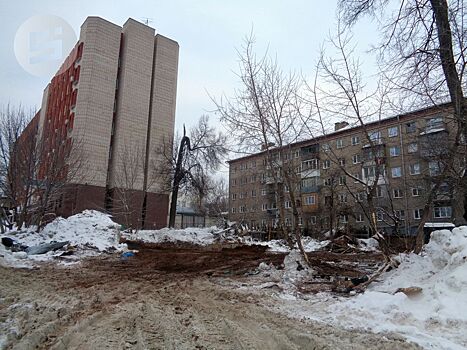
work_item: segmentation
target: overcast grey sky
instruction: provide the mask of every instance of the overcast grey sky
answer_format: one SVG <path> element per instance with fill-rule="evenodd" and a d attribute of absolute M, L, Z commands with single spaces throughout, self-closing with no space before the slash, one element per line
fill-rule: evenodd
<path fill-rule="evenodd" d="M 70 1 L 59 0 L 21 1 L 1 1 L 2 27 L 0 34 L 0 102 L 39 107 L 43 89 L 52 77 L 38 78 L 24 71 L 16 60 L 13 48 L 14 37 L 19 26 L 30 17 L 39 14 L 50 14 L 60 16 L 72 26 L 78 38 L 80 26 L 87 16 L 100 16 L 119 25 L 123 24 L 128 17 L 143 21 L 145 17 L 151 18 L 151 25 L 159 33 L 178 41 L 180 45 L 180 56 L 176 121 L 177 129 L 184 123 L 191 125 L 202 114 L 213 107 L 206 90 L 215 97 L 224 93 L 228 95 L 239 82 L 234 73 L 237 66 L 236 48 L 240 47 L 243 39 L 253 28 L 259 49 L 269 45 L 269 52 L 275 55 L 284 69 L 299 70 L 306 74 L 311 74 L 322 42 L 335 25 L 336 1 L 302 0 L 281 1 L 277 0 L 248 0 L 148 1 L 104 1 L 90 0 Z M 365 48 L 368 43 L 376 38 L 364 23 L 355 29 L 360 47 Z"/>

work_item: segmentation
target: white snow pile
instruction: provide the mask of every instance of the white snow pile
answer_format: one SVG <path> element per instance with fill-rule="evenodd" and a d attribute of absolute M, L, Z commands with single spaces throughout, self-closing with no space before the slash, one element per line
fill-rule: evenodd
<path fill-rule="evenodd" d="M 451 231 L 447 230 L 436 231 L 432 233 L 430 242 L 426 246 L 422 255 L 401 255 L 401 265 L 396 269 L 386 274 L 383 281 L 374 285 L 364 294 L 342 305 L 336 305 L 336 310 L 345 310 L 345 314 L 355 313 L 357 321 L 365 320 L 368 326 L 377 331 L 394 331 L 402 333 L 409 339 L 416 341 L 426 348 L 447 349 L 467 349 L 467 227 L 458 227 Z M 413 287 L 422 287 L 422 292 L 418 295 L 408 296 L 401 292 L 395 293 L 400 288 Z"/>
<path fill-rule="evenodd" d="M 297 305 L 288 305 L 295 311 L 291 311 L 295 316 L 312 319 L 353 329 L 357 328 L 379 332 L 391 332 L 399 334 L 427 349 L 467 349 L 467 226 L 452 229 L 433 232 L 429 243 L 425 247 L 421 255 L 403 254 L 399 256 L 401 263 L 399 267 L 381 276 L 380 281 L 373 283 L 365 293 L 353 298 L 339 298 L 334 300 L 321 296 L 311 304 L 303 301 L 297 301 Z M 422 292 L 413 294 L 398 292 L 398 288 L 421 287 Z"/>
<path fill-rule="evenodd" d="M 139 241 L 150 243 L 166 243 L 170 242 L 175 243 L 181 242 L 204 246 L 214 243 L 217 237 L 215 234 L 218 230 L 215 226 L 210 228 L 197 228 L 175 229 L 164 228 L 159 230 L 142 230 L 135 233 L 123 233 L 125 239 Z"/>
<path fill-rule="evenodd" d="M 259 245 L 268 246 L 268 251 L 273 252 L 279 252 L 286 253 L 291 251 L 290 247 L 289 247 L 285 241 L 281 239 L 277 240 L 263 241 L 253 240 L 247 237 L 247 238 L 242 240 L 241 242 L 248 245 Z M 329 240 L 321 241 L 314 239 L 310 237 L 303 237 L 302 242 L 304 249 L 307 252 L 315 251 L 320 249 L 325 246 L 330 242 Z M 297 243 L 295 243 L 294 249 L 298 249 Z"/>
<path fill-rule="evenodd" d="M 77 214 L 66 219 L 60 217 L 49 223 L 41 232 L 36 232 L 36 227 L 32 227 L 15 231 L 9 232 L 4 235 L 13 239 L 23 245 L 31 247 L 54 241 L 60 242 L 64 241 L 68 241 L 75 251 L 75 255 L 80 256 L 92 255 L 92 252 L 97 252 L 118 251 L 126 249 L 126 244 L 119 244 L 120 234 L 119 225 L 112 221 L 109 215 L 93 210 L 86 210 L 81 213 Z M 28 255 L 24 252 L 12 252 L 0 244 L 0 264 L 18 267 L 26 267 L 31 266 L 30 259 L 38 261 L 44 260 L 48 260 L 61 253 L 61 251 L 51 252 L 40 255 Z"/>
<path fill-rule="evenodd" d="M 285 291 L 292 293 L 296 290 L 296 285 L 304 279 L 308 278 L 312 275 L 314 271 L 310 268 L 308 266 L 299 250 L 293 249 L 284 259 L 284 268 L 283 272 L 282 279 L 283 286 Z"/>

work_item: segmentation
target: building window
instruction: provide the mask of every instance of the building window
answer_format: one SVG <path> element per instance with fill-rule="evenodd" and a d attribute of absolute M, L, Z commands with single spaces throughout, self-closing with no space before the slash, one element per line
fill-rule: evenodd
<path fill-rule="evenodd" d="M 336 141 L 336 148 L 339 149 L 344 147 L 344 141 L 343 139 L 339 139 L 337 140 Z"/>
<path fill-rule="evenodd" d="M 311 225 L 315 225 L 317 221 L 317 220 L 316 216 L 312 216 L 309 218 L 309 222 Z"/>
<path fill-rule="evenodd" d="M 232 201 L 236 200 L 237 198 L 237 194 L 236 193 L 232 193 L 232 197 L 231 195 L 232 199 Z"/>
<path fill-rule="evenodd" d="M 236 208 L 234 207 L 232 207 L 231 210 L 232 213 L 236 213 Z"/>
<path fill-rule="evenodd" d="M 371 141 L 376 142 L 380 142 L 381 140 L 381 131 L 370 131 L 368 135 Z"/>
<path fill-rule="evenodd" d="M 395 217 L 399 219 L 400 220 L 405 220 L 405 211 L 403 210 L 395 210 Z"/>
<path fill-rule="evenodd" d="M 390 156 L 393 157 L 400 156 L 401 152 L 400 146 L 391 146 L 390 149 Z"/>
<path fill-rule="evenodd" d="M 310 159 L 312 160 L 303 161 L 302 164 L 302 170 L 314 170 L 318 169 L 318 159 Z"/>
<path fill-rule="evenodd" d="M 330 148 L 329 144 L 323 144 L 321 147 L 324 152 L 328 152 L 330 149 Z"/>
<path fill-rule="evenodd" d="M 303 225 L 303 220 L 301 216 L 299 216 L 298 219 L 298 225 L 301 226 Z"/>
<path fill-rule="evenodd" d="M 267 194 L 267 190 L 266 189 L 262 189 L 261 194 L 263 195 L 261 196 L 266 196 Z"/>
<path fill-rule="evenodd" d="M 360 139 L 359 136 L 352 136 L 351 141 L 352 145 L 358 145 L 360 143 Z"/>
<path fill-rule="evenodd" d="M 340 202 L 343 203 L 347 203 L 347 195 L 345 194 L 339 194 L 339 196 L 338 197 Z"/>
<path fill-rule="evenodd" d="M 359 213 L 355 215 L 355 219 L 357 223 L 359 223 L 364 222 L 364 218 L 363 214 Z"/>
<path fill-rule="evenodd" d="M 326 178 L 324 181 L 324 185 L 327 186 L 331 186 L 332 182 L 332 179 L 330 178 Z"/>
<path fill-rule="evenodd" d="M 345 185 L 346 183 L 346 176 L 340 176 L 339 179 L 339 185 Z"/>
<path fill-rule="evenodd" d="M 416 131 L 416 123 L 414 122 L 409 122 L 407 123 L 406 124 L 406 133 L 412 133 Z"/>
<path fill-rule="evenodd" d="M 434 130 L 435 129 L 444 129 L 443 118 L 440 116 L 437 117 L 428 119 L 426 123 L 426 131 Z"/>
<path fill-rule="evenodd" d="M 297 150 L 292 154 L 294 154 L 294 158 L 299 158 L 300 154 L 300 152 L 301 151 Z"/>
<path fill-rule="evenodd" d="M 441 171 L 441 165 L 439 161 L 430 161 L 429 164 L 429 170 L 430 176 L 435 176 L 440 175 Z"/>
<path fill-rule="evenodd" d="M 250 182 L 252 183 L 256 182 L 256 175 L 252 175 L 250 178 Z"/>
<path fill-rule="evenodd" d="M 450 218 L 452 214 L 452 208 L 449 206 L 445 206 L 447 207 L 434 207 L 433 217 L 436 218 Z"/>
<path fill-rule="evenodd" d="M 396 126 L 388 128 L 388 137 L 394 137 L 398 136 L 398 126 Z"/>
<path fill-rule="evenodd" d="M 421 219 L 423 210 L 421 209 L 414 209 L 413 212 L 413 216 L 415 220 L 419 220 Z"/>
<path fill-rule="evenodd" d="M 393 198 L 401 198 L 403 197 L 403 193 L 401 189 L 393 189 Z"/>
<path fill-rule="evenodd" d="M 331 167 L 330 166 L 331 163 L 329 159 L 325 159 L 327 160 L 324 160 L 323 165 L 323 169 L 327 169 Z"/>
<path fill-rule="evenodd" d="M 420 196 L 421 191 L 420 188 L 416 187 L 415 187 L 411 189 L 412 193 L 413 198 L 414 197 L 416 197 Z"/>
<path fill-rule="evenodd" d="M 352 161 L 353 159 L 353 164 L 357 164 L 361 162 L 360 156 L 359 154 L 355 154 L 354 156 L 353 154 Z"/>
<path fill-rule="evenodd" d="M 381 222 L 382 221 L 384 220 L 384 213 L 381 211 L 379 211 L 375 214 L 377 214 L 377 221 Z"/>
<path fill-rule="evenodd" d="M 305 199 L 305 205 L 314 205 L 316 203 L 316 199 L 315 195 L 309 195 L 311 196 L 306 196 Z"/>
<path fill-rule="evenodd" d="M 356 194 L 356 198 L 357 202 L 363 202 L 365 200 L 366 194 L 365 192 L 359 192 Z"/>
<path fill-rule="evenodd" d="M 401 167 L 393 167 L 392 169 L 391 167 L 391 172 L 392 178 L 397 178 L 402 176 L 402 174 Z"/>
<path fill-rule="evenodd" d="M 245 213 L 246 211 L 246 210 L 245 206 L 240 206 L 239 209 L 240 214 L 241 213 Z"/>
<path fill-rule="evenodd" d="M 237 182 L 236 178 L 235 180 L 234 178 L 232 181 L 232 186 L 236 186 Z"/>
<path fill-rule="evenodd" d="M 346 214 L 342 215 L 340 215 L 340 222 L 346 224 L 344 223 L 348 223 L 348 215 Z"/>
<path fill-rule="evenodd" d="M 266 211 L 268 208 L 268 204 L 267 203 L 263 203 L 262 206 L 262 211 Z"/>
<path fill-rule="evenodd" d="M 383 196 L 383 190 L 382 186 L 377 186 L 376 189 L 376 197 L 378 198 L 382 198 Z"/>
<path fill-rule="evenodd" d="M 416 164 L 410 164 L 410 175 L 419 175 L 421 173 L 420 170 L 420 164 L 418 163 L 414 163 Z"/>
<path fill-rule="evenodd" d="M 251 190 L 251 197 L 256 197 L 256 190 Z"/>
<path fill-rule="evenodd" d="M 285 201 L 285 209 L 290 209 L 291 207 L 291 201 Z"/>
<path fill-rule="evenodd" d="M 286 217 L 288 218 L 285 218 L 285 225 L 289 227 L 290 225 L 291 227 L 291 222 L 290 218 Z"/>
<path fill-rule="evenodd" d="M 345 165 L 345 158 L 340 158 L 339 161 L 339 165 L 342 167 L 346 166 Z"/>
<path fill-rule="evenodd" d="M 418 144 L 415 142 L 413 143 L 408 144 L 407 149 L 408 153 L 414 153 L 418 151 Z"/>

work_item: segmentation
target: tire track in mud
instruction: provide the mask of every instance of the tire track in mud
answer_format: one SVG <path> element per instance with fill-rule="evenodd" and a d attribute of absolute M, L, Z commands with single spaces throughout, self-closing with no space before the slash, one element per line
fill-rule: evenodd
<path fill-rule="evenodd" d="M 242 272 L 249 266 L 258 266 L 258 261 L 251 255 L 246 265 L 239 266 L 239 257 L 234 258 L 211 254 L 207 257 L 196 251 L 196 262 L 203 264 L 203 268 L 197 271 L 194 261 L 186 261 L 169 251 L 164 254 L 124 263 L 115 258 L 94 259 L 70 269 L 61 268 L 54 265 L 43 265 L 39 270 L 29 271 L 0 268 L 0 272 L 9 283 L 0 285 L 0 316 L 12 318 L 16 322 L 19 332 L 18 336 L 10 340 L 7 349 L 72 349 L 256 349 L 416 349 L 417 347 L 400 340 L 384 340 L 378 335 L 349 331 L 318 324 L 300 322 L 275 313 L 265 308 L 259 295 L 240 293 L 218 283 L 226 277 L 209 277 L 205 275 L 223 276 L 225 270 Z M 20 307 L 16 310 L 9 309 L 13 304 L 24 305 L 33 304 L 32 308 Z M 190 272 L 186 272 L 182 267 L 191 263 Z M 212 262 L 213 257 L 220 260 L 218 264 Z M 172 266 L 170 259 L 179 259 Z M 164 255 L 168 260 L 160 261 Z M 234 275 L 229 278 L 240 279 Z"/>

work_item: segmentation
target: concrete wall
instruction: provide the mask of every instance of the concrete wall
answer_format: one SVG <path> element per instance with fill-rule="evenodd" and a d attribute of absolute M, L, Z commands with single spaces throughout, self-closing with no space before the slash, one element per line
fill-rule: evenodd
<path fill-rule="evenodd" d="M 174 131 L 177 84 L 178 64 L 179 46 L 177 42 L 157 34 L 154 41 L 155 47 L 153 77 L 150 130 L 150 139 L 148 145 L 148 190 L 152 192 L 160 192 L 166 189 L 162 182 L 166 179 L 160 179 L 160 181 L 154 181 L 154 177 L 157 177 L 153 170 L 161 167 L 164 161 L 161 150 L 166 147 L 166 152 L 172 150 L 172 142 Z"/>
<path fill-rule="evenodd" d="M 78 89 L 73 136 L 74 144 L 78 146 L 83 157 L 83 173 L 80 177 L 80 183 L 106 187 L 111 130 L 114 109 L 115 91 L 119 56 L 121 28 L 99 17 L 88 17 L 81 27 L 80 41 L 84 43 L 83 54 L 80 63 L 81 68 Z"/>

